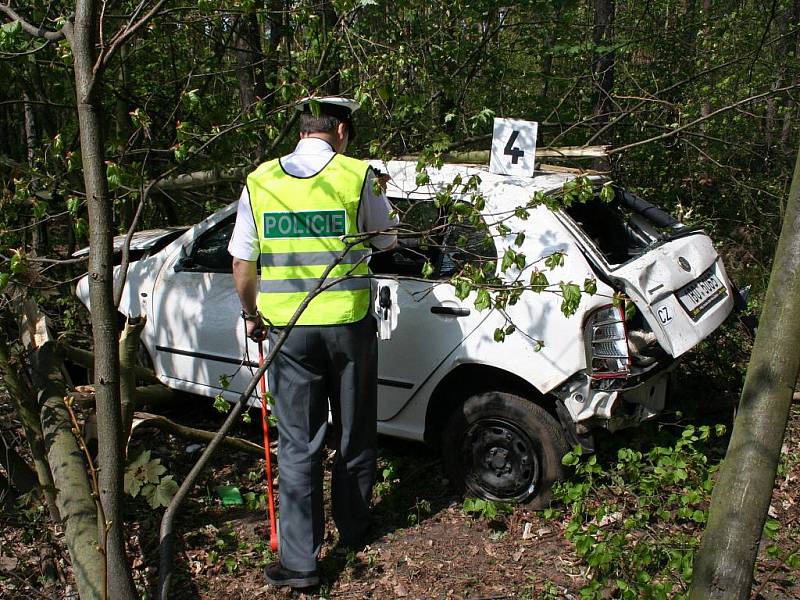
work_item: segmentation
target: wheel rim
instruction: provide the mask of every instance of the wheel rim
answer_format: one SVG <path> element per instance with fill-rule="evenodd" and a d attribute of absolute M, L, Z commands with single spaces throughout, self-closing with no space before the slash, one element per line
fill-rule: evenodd
<path fill-rule="evenodd" d="M 480 497 L 492 500 L 513 502 L 525 500 L 535 491 L 540 471 L 539 458 L 531 437 L 516 424 L 502 419 L 488 418 L 479 420 L 469 426 L 464 432 L 461 456 L 465 457 L 465 483 L 468 489 Z"/>

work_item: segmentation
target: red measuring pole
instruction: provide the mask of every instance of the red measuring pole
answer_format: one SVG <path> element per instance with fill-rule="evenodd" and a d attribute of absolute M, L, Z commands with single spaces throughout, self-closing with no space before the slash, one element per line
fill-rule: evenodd
<path fill-rule="evenodd" d="M 270 530 L 270 547 L 273 552 L 277 552 L 278 548 L 278 539 L 277 522 L 275 512 L 275 506 L 271 460 L 268 429 L 269 425 L 267 417 L 267 401 L 266 378 L 266 371 L 262 376 L 260 383 L 261 397 L 263 440 L 265 452 L 265 465 L 267 488 Z M 264 360 L 263 349 L 263 341 L 259 341 L 259 366 L 263 365 Z"/>

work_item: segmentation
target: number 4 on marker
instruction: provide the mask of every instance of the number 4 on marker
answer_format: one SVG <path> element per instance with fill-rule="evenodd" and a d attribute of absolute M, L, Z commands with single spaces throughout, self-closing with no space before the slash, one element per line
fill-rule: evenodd
<path fill-rule="evenodd" d="M 504 155 L 510 155 L 512 158 L 512 164 L 518 164 L 518 160 L 525 155 L 525 151 L 513 147 L 516 140 L 520 132 L 518 130 L 514 130 L 511 135 L 504 149 Z"/>

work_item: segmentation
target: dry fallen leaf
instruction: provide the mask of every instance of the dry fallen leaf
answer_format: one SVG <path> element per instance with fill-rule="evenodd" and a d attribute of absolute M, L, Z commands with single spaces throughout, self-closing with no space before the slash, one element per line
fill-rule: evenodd
<path fill-rule="evenodd" d="M 0 571 L 10 572 L 17 568 L 18 562 L 17 558 L 6 556 L 0 556 Z"/>

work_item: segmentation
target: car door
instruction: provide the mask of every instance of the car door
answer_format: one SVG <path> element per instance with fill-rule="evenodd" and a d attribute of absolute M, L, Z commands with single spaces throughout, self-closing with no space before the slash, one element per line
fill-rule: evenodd
<path fill-rule="evenodd" d="M 448 226 L 442 236 L 435 236 L 425 244 L 423 238 L 409 238 L 402 236 L 396 249 L 374 255 L 370 265 L 378 280 L 378 286 L 384 277 L 398 282 L 397 300 L 400 309 L 398 323 L 389 340 L 380 341 L 378 349 L 378 421 L 391 420 L 410 400 L 421 386 L 446 359 L 478 326 L 489 315 L 489 311 L 478 312 L 470 300 L 459 300 L 449 279 L 467 260 L 496 261 L 496 250 L 493 245 L 488 249 L 484 247 L 485 234 L 473 228 Z M 437 222 L 438 212 L 432 202 L 418 202 L 406 210 L 401 230 L 427 231 Z M 430 280 L 422 280 L 422 270 L 427 259 L 435 268 Z M 455 240 L 462 236 L 466 239 L 467 249 L 456 247 Z M 391 199 L 395 206 L 403 206 L 403 200 Z"/>
<path fill-rule="evenodd" d="M 210 395 L 224 391 L 224 396 L 233 400 L 244 390 L 257 363 L 257 346 L 251 342 L 246 344 L 240 315 L 241 307 L 233 284 L 231 260 L 227 247 L 234 225 L 235 213 L 199 235 L 191 244 L 172 256 L 165 265 L 154 290 L 155 335 L 157 366 L 163 375 L 174 380 L 175 386 Z M 226 390 L 222 382 L 227 380 L 229 385 Z"/>

